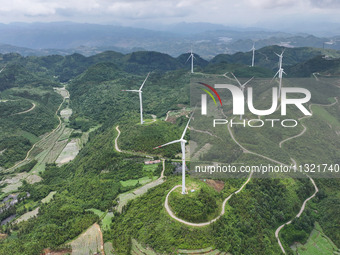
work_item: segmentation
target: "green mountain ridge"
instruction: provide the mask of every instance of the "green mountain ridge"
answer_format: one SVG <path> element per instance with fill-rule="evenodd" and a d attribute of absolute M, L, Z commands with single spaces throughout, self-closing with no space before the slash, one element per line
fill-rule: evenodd
<path fill-rule="evenodd" d="M 277 57 L 274 52 L 280 53 L 283 48 L 275 46 L 260 49 L 257 54 L 263 54 L 255 68 L 249 67 L 250 53 L 217 56 L 209 62 L 196 55 L 195 74 L 190 74 L 190 63 L 185 63 L 189 55 L 183 54 L 177 58 L 157 52 L 136 52 L 126 55 L 111 51 L 88 57 L 77 54 L 67 56 L 23 57 L 17 54 L 1 55 L 0 66 L 6 66 L 0 76 L 0 100 L 22 100 L 21 104 L 0 102 L 6 111 L 1 115 L 2 127 L 0 152 L 13 146 L 12 135 L 17 131 L 17 148 L 12 148 L 19 154 L 11 159 L 11 164 L 23 158 L 25 153 L 37 138 L 51 130 L 58 124 L 55 114 L 62 97 L 53 92 L 53 87 L 65 85 L 70 93 L 70 101 L 68 105 L 73 111 L 67 126 L 75 128 L 78 134 L 89 127 L 102 126 L 90 133 L 87 142 L 73 161 L 60 167 L 55 164 L 47 164 L 45 171 L 38 175 L 43 179 L 30 185 L 26 180 L 17 192 L 23 197 L 12 209 L 18 216 L 40 207 L 38 216 L 17 224 L 12 223 L 0 227 L 0 233 L 10 234 L 6 239 L 0 239 L 0 254 L 41 254 L 44 248 L 61 249 L 93 224 L 102 220 L 89 209 L 114 212 L 110 229 L 103 229 L 104 241 L 112 242 L 116 254 L 131 254 L 132 238 L 162 254 L 174 254 L 179 249 L 195 250 L 210 247 L 234 254 L 280 254 L 281 250 L 275 237 L 277 227 L 294 218 L 299 211 L 304 200 L 314 192 L 313 186 L 309 179 L 277 179 L 253 178 L 240 193 L 234 195 L 227 204 L 225 214 L 213 224 L 200 228 L 186 226 L 170 218 L 163 206 L 166 195 L 172 187 L 180 183 L 180 178 L 173 174 L 173 165 L 167 161 L 165 182 L 149 190 L 137 198 L 131 200 L 123 207 L 122 214 L 115 211 L 119 195 L 135 191 L 141 184 L 122 186 L 121 181 L 135 180 L 152 175 L 159 177 L 162 163 L 152 174 L 145 171 L 144 154 L 159 157 L 175 158 L 181 148 L 176 144 L 155 152 L 154 147 L 179 138 L 187 121 L 181 111 L 190 107 L 190 81 L 192 77 L 212 77 L 223 80 L 222 73 L 233 71 L 239 77 L 271 78 L 276 71 Z M 336 163 L 339 156 L 338 134 L 340 105 L 335 103 L 331 106 L 311 106 L 316 115 L 301 122 L 308 128 L 304 135 L 279 147 L 279 140 L 298 134 L 298 130 L 288 130 L 284 132 L 269 127 L 262 130 L 234 129 L 234 134 L 240 143 L 251 151 L 285 161 L 293 157 L 301 163 L 312 157 Z M 306 208 L 300 218 L 294 219 L 290 227 L 282 229 L 281 240 L 288 254 L 293 254 L 289 247 L 294 242 L 306 242 L 315 222 L 319 222 L 327 236 L 339 247 L 340 243 L 338 226 L 339 179 L 315 179 L 319 190 L 316 197 L 307 203 Z M 295 77 L 310 77 L 312 72 L 319 72 L 324 75 L 337 74 L 340 66 L 339 59 L 328 59 L 318 56 L 326 53 L 334 57 L 339 57 L 339 52 L 325 51 L 319 49 L 302 48 L 285 50 L 284 60 L 286 72 Z M 331 104 L 339 94 L 339 89 L 329 84 L 327 79 L 320 76 L 320 82 L 312 77 L 306 79 L 304 84 L 312 93 L 312 103 Z M 268 164 L 268 160 L 243 152 L 228 134 L 226 140 L 231 163 Z M 225 179 L 222 190 L 214 193 L 218 200 L 223 200 L 242 186 L 244 179 Z M 143 88 L 144 117 L 147 121 L 143 126 L 139 124 L 139 103 L 138 94 L 121 91 L 125 89 L 138 89 L 149 71 L 151 73 Z M 269 83 L 253 92 L 258 100 L 255 106 L 264 108 L 268 106 L 268 88 L 274 86 Z M 28 108 L 30 102 L 37 103 L 37 108 L 25 115 L 10 116 L 11 111 L 19 112 Z M 115 151 L 116 128 L 118 124 L 122 133 L 117 141 L 122 152 Z M 52 200 L 44 205 L 40 201 L 53 191 L 57 191 Z M 185 215 L 190 213 L 190 208 L 184 208 L 186 204 L 178 204 L 176 209 Z M 35 135 L 23 140 L 16 127 Z M 173 122 L 165 122 L 164 118 L 171 109 Z M 209 134 L 201 134 L 205 143 L 213 141 Z M 230 117 L 231 104 L 225 104 L 223 109 Z M 1 180 L 10 175 L 1 170 Z M 298 114 L 289 114 L 287 118 L 299 118 Z M 1 185 L 1 199 L 8 195 L 3 190 Z M 9 216 L 0 212 L 1 220 Z M 204 181 L 189 175 L 198 182 Z M 254 118 L 248 112 L 246 118 Z M 152 122 L 151 114 L 157 118 Z M 32 196 L 26 197 L 27 192 Z"/>

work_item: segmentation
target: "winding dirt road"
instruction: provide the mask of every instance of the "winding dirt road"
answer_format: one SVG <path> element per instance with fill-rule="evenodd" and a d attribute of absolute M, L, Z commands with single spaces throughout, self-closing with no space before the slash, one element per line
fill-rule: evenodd
<path fill-rule="evenodd" d="M 304 124 L 300 124 L 303 126 L 303 130 L 300 134 L 287 138 L 283 140 L 279 143 L 279 147 L 282 148 L 282 144 L 292 139 L 293 139 L 297 138 L 301 136 L 306 132 L 307 128 Z M 332 103 L 327 105 L 317 104 L 311 104 L 310 103 L 309 108 L 310 111 L 313 115 L 312 106 L 317 105 L 315 106 L 330 107 L 338 103 L 338 99 L 335 97 L 334 96 L 335 102 Z M 312 116 L 304 116 L 298 119 L 299 121 L 303 119 L 311 117 Z"/>
<path fill-rule="evenodd" d="M 305 209 L 306 205 L 308 201 L 315 197 L 319 190 L 313 179 L 308 175 L 306 176 L 309 178 L 313 185 L 315 189 L 315 191 L 312 196 L 308 197 L 303 203 L 301 208 L 299 212 L 295 217 L 295 218 L 299 218 Z M 284 254 L 286 253 L 281 242 L 279 237 L 279 233 L 283 227 L 292 223 L 292 220 L 291 220 L 287 222 L 278 227 L 278 228 L 275 232 L 275 236 L 281 249 Z"/>
<path fill-rule="evenodd" d="M 164 181 L 165 175 L 164 176 L 165 168 L 165 158 L 162 158 L 162 171 L 159 178 L 158 179 L 148 183 L 134 190 L 119 194 L 118 197 L 119 201 L 120 201 L 116 209 L 117 209 L 118 212 L 121 212 L 124 205 L 126 205 L 128 201 L 136 198 L 141 195 L 146 193 L 149 189 L 157 186 L 163 183 L 165 180 Z M 130 154 L 133 155 L 137 155 L 141 156 L 140 154 L 132 152 L 127 151 L 123 151 L 119 148 L 118 143 L 118 139 L 121 133 L 120 129 L 119 131 L 119 127 L 117 124 L 116 129 L 118 133 L 115 139 L 115 149 L 117 152 Z M 146 155 L 142 155 L 148 158 L 153 158 L 152 156 Z"/>
<path fill-rule="evenodd" d="M 235 138 L 234 135 L 233 135 L 229 125 L 228 124 L 228 129 L 231 136 L 235 143 L 239 145 L 244 151 L 246 150 L 246 153 L 250 153 L 261 157 L 269 160 L 275 163 L 276 163 L 287 166 L 288 165 L 279 162 L 275 160 L 260 154 L 258 154 L 245 149 Z M 296 218 L 300 217 L 303 212 L 305 209 L 306 203 L 315 196 L 318 191 L 318 187 L 316 185 L 314 181 L 311 177 L 307 175 L 307 176 L 311 181 L 315 188 L 315 191 L 313 195 L 308 198 L 304 201 L 300 210 L 296 217 Z M 277 239 L 279 245 L 283 253 L 285 253 L 285 251 L 283 247 L 279 237 L 279 233 L 284 226 L 290 224 L 291 224 L 292 220 L 289 221 L 278 227 L 278 228 L 275 232 L 275 236 Z M 291 160 L 295 163 L 293 164 L 296 165 L 296 163 L 294 159 Z"/>
<path fill-rule="evenodd" d="M 117 124 L 116 129 L 118 133 L 118 134 L 115 139 L 115 148 L 117 152 L 121 152 L 123 151 L 119 149 L 118 144 L 118 139 L 121 133 L 120 129 L 119 131 L 119 127 Z"/>
<path fill-rule="evenodd" d="M 310 176 L 306 174 L 306 175 L 310 180 L 312 183 L 315 189 L 315 191 L 312 196 L 311 196 L 304 201 L 301 208 L 299 212 L 296 216 L 295 218 L 299 218 L 305 209 L 306 203 L 311 199 L 315 197 L 319 190 L 315 182 Z M 286 253 L 284 248 L 281 242 L 279 237 L 279 233 L 284 226 L 291 224 L 292 220 L 289 221 L 278 227 L 278 228 L 275 232 L 275 236 L 281 249 L 284 254 Z M 334 96 L 335 102 L 332 103 L 328 105 L 317 104 L 313 104 L 309 105 L 309 109 L 313 115 L 312 106 L 315 105 L 325 107 L 329 107 L 335 105 L 337 102 L 338 104 L 338 99 L 335 97 Z M 300 134 L 286 139 L 280 142 L 280 148 L 283 142 L 284 142 L 300 136 L 304 134 L 307 128 L 302 124 L 302 125 L 304 128 L 304 129 Z M 313 116 L 305 116 L 298 119 L 301 120 L 305 118 L 309 118 Z M 296 162 L 293 159 L 293 161 L 295 164 L 296 166 Z"/>
<path fill-rule="evenodd" d="M 35 110 L 33 109 L 37 106 L 36 105 L 35 103 L 32 103 L 32 107 L 30 109 L 17 113 L 12 114 L 12 116 L 15 115 L 19 115 L 30 112 L 30 111 Z"/>
<path fill-rule="evenodd" d="M 253 173 L 251 173 L 245 183 L 241 187 L 240 189 L 236 191 L 231 194 L 223 201 L 222 205 L 222 209 L 220 215 L 212 220 L 208 222 L 199 223 L 195 223 L 189 222 L 179 218 L 174 214 L 170 208 L 169 203 L 168 205 L 169 196 L 173 191 L 182 185 L 177 185 L 170 190 L 167 195 L 165 201 L 164 206 L 166 210 L 170 217 L 177 221 L 189 226 L 197 227 L 201 227 L 209 225 L 214 222 L 218 220 L 221 216 L 225 214 L 225 206 L 232 196 L 242 191 L 247 184 L 251 180 Z M 287 165 L 274 159 L 268 157 L 248 150 L 237 141 L 229 125 L 228 126 L 228 130 L 233 141 L 242 149 L 244 153 L 249 153 L 263 158 L 275 163 L 282 165 L 287 166 Z M 306 174 L 306 175 L 310 180 L 315 188 L 315 192 L 309 197 L 304 201 L 299 212 L 295 218 L 299 218 L 304 211 L 308 201 L 315 197 L 319 190 L 315 182 L 310 176 Z M 285 252 L 279 237 L 279 233 L 284 226 L 291 224 L 292 220 L 291 220 L 277 228 L 275 232 L 275 236 L 281 249 L 284 254 Z M 281 141 L 279 145 L 281 148 L 283 143 L 294 138 L 298 137 L 302 135 L 306 132 L 307 128 L 303 124 L 304 130 L 299 134 Z M 116 130 L 119 132 L 115 140 L 115 146 L 117 151 L 122 151 L 118 147 L 117 140 L 120 134 L 119 129 L 117 125 Z M 337 101 L 329 105 L 320 105 L 323 106 L 331 106 L 339 102 L 337 98 L 335 99 Z M 163 178 L 164 166 L 164 159 L 163 162 L 163 169 L 161 177 L 159 179 Z M 301 120 L 311 116 L 305 116 L 298 119 Z M 309 107 L 310 111 L 312 112 L 311 106 L 316 104 L 311 104 Z M 296 164 L 293 158 L 292 161 Z M 168 115 L 169 111 L 166 118 L 167 120 Z"/>
<path fill-rule="evenodd" d="M 172 111 L 168 111 L 166 114 L 166 117 L 164 121 L 167 121 L 169 116 L 169 113 Z"/>
<path fill-rule="evenodd" d="M 246 181 L 247 182 L 244 182 L 240 189 L 236 191 L 231 194 L 223 201 L 222 205 L 222 209 L 220 215 L 210 221 L 201 223 L 194 223 L 186 221 L 177 217 L 172 211 L 168 203 L 168 199 L 170 194 L 177 188 L 181 187 L 181 185 L 177 185 L 170 190 L 166 197 L 165 201 L 164 206 L 170 217 L 186 225 L 196 227 L 203 227 L 211 224 L 216 221 L 222 216 L 225 214 L 225 208 L 226 204 L 230 199 L 232 196 L 242 191 L 243 189 L 251 179 L 253 173 L 251 173 Z"/>
<path fill-rule="evenodd" d="M 67 97 L 64 97 L 63 95 L 63 100 L 56 111 L 56 113 L 55 113 L 59 121 L 59 122 L 58 126 L 45 136 L 40 140 L 35 143 L 27 153 L 25 158 L 21 161 L 17 163 L 13 166 L 10 168 L 6 169 L 6 172 L 10 171 L 13 169 L 14 169 L 29 159 L 29 156 L 31 152 L 40 141 L 47 138 L 54 133 L 61 127 L 62 121 L 59 115 L 58 116 L 58 112 L 65 101 Z M 66 91 L 69 96 L 69 92 L 66 89 L 65 87 L 61 88 Z"/>
<path fill-rule="evenodd" d="M 263 155 L 250 151 L 241 145 L 235 138 L 231 130 L 230 125 L 229 123 L 228 125 L 228 130 L 231 136 L 231 137 L 236 144 L 242 149 L 244 153 L 247 153 L 255 155 L 262 158 L 266 159 L 270 161 L 284 166 L 288 166 L 288 165 L 283 163 L 276 160 Z"/>

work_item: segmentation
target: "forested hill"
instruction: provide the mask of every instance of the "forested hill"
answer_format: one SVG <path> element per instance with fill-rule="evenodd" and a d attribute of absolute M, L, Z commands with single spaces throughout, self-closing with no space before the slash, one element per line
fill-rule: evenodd
<path fill-rule="evenodd" d="M 41 57 L 24 57 L 14 53 L 8 54 L 0 55 L 0 65 L 5 65 L 9 63 L 16 63 L 21 65 L 31 72 L 36 72 L 42 75 L 54 76 L 61 82 L 66 82 L 82 73 L 92 66 L 98 63 L 109 62 L 117 65 L 121 70 L 129 73 L 140 74 L 152 71 L 166 71 L 182 69 L 186 67 L 190 69 L 190 61 L 186 62 L 187 59 L 190 53 L 184 54 L 176 59 L 166 54 L 148 51 L 135 52 L 124 55 L 123 54 L 111 51 L 107 51 L 93 56 L 87 57 L 76 53 L 71 55 L 65 56 L 54 55 Z M 197 55 L 195 55 L 195 67 L 202 67 L 206 66 L 208 62 Z"/>
<path fill-rule="evenodd" d="M 278 69 L 278 56 L 274 53 L 280 54 L 284 49 L 283 62 L 283 66 L 290 66 L 298 64 L 306 61 L 314 57 L 322 55 L 326 55 L 330 57 L 336 58 L 340 58 L 340 51 L 325 49 L 312 48 L 308 47 L 292 48 L 286 48 L 279 46 L 273 45 L 275 46 L 270 46 L 264 47 L 255 51 L 255 66 L 263 67 L 270 69 Z M 252 57 L 252 52 L 250 51 L 245 53 L 241 52 L 232 55 L 224 54 L 220 54 L 211 59 L 209 63 L 211 64 L 224 63 L 222 62 L 233 64 L 250 65 Z"/>
<path fill-rule="evenodd" d="M 124 54 L 112 51 L 108 51 L 88 57 L 76 53 L 71 55 L 64 56 L 56 55 L 37 57 L 32 56 L 24 57 L 16 53 L 4 54 L 0 54 L 0 65 L 12 64 L 16 64 L 37 75 L 48 77 L 55 77 L 56 81 L 66 82 L 81 74 L 90 67 L 96 64 L 106 62 L 115 64 L 122 71 L 135 74 L 143 74 L 152 71 L 159 71 L 163 72 L 167 71 L 183 69 L 190 70 L 190 61 L 187 61 L 190 53 L 183 54 L 176 58 L 169 55 L 157 52 L 147 51 L 141 51 L 128 54 Z M 225 54 L 221 54 L 208 61 L 195 54 L 194 66 L 195 72 L 204 71 L 212 73 L 219 73 L 223 74 L 227 71 L 233 71 L 247 67 L 251 64 L 252 52 L 244 53 L 240 52 L 232 55 Z M 286 48 L 285 50 L 283 63 L 284 67 L 291 66 L 305 62 L 316 56 L 325 55 L 331 58 L 336 58 L 340 57 L 340 51 L 302 47 L 304 48 Z M 268 46 L 255 51 L 255 66 L 261 70 L 254 70 L 262 76 L 268 76 L 272 74 L 270 71 L 277 69 L 278 58 L 275 53 L 280 53 L 285 48 L 277 46 Z M 243 75 L 249 74 L 250 70 L 240 73 Z"/>
<path fill-rule="evenodd" d="M 192 228 L 174 221 L 168 217 L 163 207 L 165 196 L 173 186 L 181 182 L 174 170 L 179 162 L 169 162 L 180 156 L 180 148 L 177 143 L 155 152 L 154 147 L 179 138 L 187 122 L 187 116 L 190 112 L 190 69 L 189 52 L 176 58 L 161 53 L 143 51 L 126 54 L 110 51 L 87 57 L 77 54 L 67 56 L 23 57 L 17 54 L 0 55 L 1 141 L 0 150 L 3 156 L 11 155 L 11 162 L 1 161 L 1 167 L 6 168 L 25 158 L 27 151 L 45 134 L 57 127 L 59 110 L 68 107 L 73 111 L 69 121 L 62 122 L 66 129 L 72 130 L 73 137 L 89 136 L 74 161 L 59 167 L 54 163 L 48 163 L 41 172 L 35 173 L 41 180 L 33 183 L 23 180 L 21 186 L 15 191 L 20 195 L 18 203 L 9 210 L 0 213 L 1 219 L 5 219 L 9 216 L 19 217 L 38 208 L 39 212 L 35 217 L 17 224 L 8 224 L 0 228 L 8 237 L 0 241 L 0 254 L 41 254 L 44 248 L 62 249 L 94 223 L 105 221 L 93 212 L 108 213 L 113 212 L 105 226 L 101 225 L 105 241 L 111 241 L 118 254 L 130 254 L 133 239 L 163 254 L 174 254 L 178 248 L 197 249 L 211 247 L 235 254 L 279 254 L 280 250 L 275 237 L 275 229 L 293 218 L 299 211 L 304 200 L 313 193 L 313 184 L 307 179 L 252 179 L 241 192 L 230 199 L 226 208 L 227 212 L 220 220 L 204 228 Z M 230 162 L 236 158 L 245 163 L 268 163 L 265 159 L 257 157 L 256 153 L 285 159 L 292 154 L 302 160 L 307 157 L 337 160 L 339 153 L 338 147 L 339 107 L 334 98 L 338 92 L 334 86 L 327 86 L 313 78 L 310 87 L 311 93 L 319 97 L 312 103 L 329 104 L 333 102 L 334 106 L 316 108 L 316 116 L 304 122 L 308 128 L 300 143 L 293 143 L 280 149 L 278 145 L 281 136 L 289 137 L 290 133 L 271 128 L 253 131 L 248 129 L 235 128 L 235 135 L 240 142 L 256 154 L 246 154 L 227 136 L 225 149 L 230 153 Z M 327 236 L 340 246 L 339 229 L 334 227 L 339 221 L 339 179 L 323 180 L 316 181 L 320 191 L 314 200 L 309 202 L 303 215 L 282 231 L 282 241 L 286 249 L 295 242 L 306 242 L 315 222 L 319 221 Z M 251 53 L 217 56 L 209 62 L 195 55 L 194 70 L 197 77 L 222 75 L 231 71 L 240 76 L 272 77 L 276 71 L 278 58 L 274 52 L 281 53 L 283 47 L 266 47 L 256 51 L 255 67 L 249 67 Z M 311 76 L 313 72 L 327 73 L 339 68 L 339 60 L 329 58 L 340 56 L 339 52 L 307 48 L 286 49 L 284 57 L 285 68 L 293 76 L 302 69 L 305 77 Z M 145 153 L 155 158 L 161 156 L 170 160 L 165 162 L 166 178 L 163 183 L 130 202 L 119 213 L 114 209 L 118 202 L 118 195 L 134 196 L 134 189 L 143 185 L 143 181 L 159 178 L 163 165 L 145 166 Z M 204 208 L 211 195 L 216 201 L 212 208 L 220 208 L 222 200 L 241 187 L 243 179 L 224 180 L 223 189 L 218 192 L 207 189 L 190 205 Z M 139 125 L 139 94 L 122 91 L 139 89 L 149 71 L 150 75 L 143 88 L 144 125 Z M 65 87 L 70 93 L 70 102 L 62 104 L 62 97 L 53 91 L 53 87 Z M 184 202 L 176 207 L 184 217 L 191 217 Z M 1 199 L 13 193 L 4 191 L 7 182 L 1 185 Z M 121 132 L 118 143 L 122 151 L 115 150 L 115 140 L 118 135 L 117 125 Z M 42 202 L 51 192 L 55 193 L 48 204 Z M 268 88 L 255 92 L 262 99 Z M 7 172 L 1 172 L 1 178 L 7 178 Z M 327 70 L 320 69 L 327 60 Z M 206 134 L 206 142 L 211 141 L 211 137 Z M 21 148 L 20 155 L 12 155 Z M 172 121 L 165 121 L 167 114 Z M 322 59 L 322 53 L 330 56 Z M 265 100 L 260 101 L 262 107 Z"/>

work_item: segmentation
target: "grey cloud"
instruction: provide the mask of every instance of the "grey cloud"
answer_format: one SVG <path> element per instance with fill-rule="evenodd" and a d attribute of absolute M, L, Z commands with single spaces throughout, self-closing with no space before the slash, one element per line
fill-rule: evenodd
<path fill-rule="evenodd" d="M 298 1 L 294 0 L 247 0 L 251 3 L 250 4 L 256 7 L 268 9 L 273 9 L 281 7 L 292 7 L 298 4 Z"/>
<path fill-rule="evenodd" d="M 328 9 L 335 8 L 340 8 L 340 1 L 338 0 L 309 0 L 312 6 L 314 6 L 318 8 Z"/>

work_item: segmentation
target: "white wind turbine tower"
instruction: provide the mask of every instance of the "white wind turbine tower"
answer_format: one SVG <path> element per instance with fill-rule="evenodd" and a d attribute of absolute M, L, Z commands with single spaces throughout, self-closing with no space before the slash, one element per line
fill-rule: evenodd
<path fill-rule="evenodd" d="M 253 43 L 253 45 L 251 49 L 252 51 L 252 65 L 250 66 L 254 67 L 255 53 L 255 43 Z"/>
<path fill-rule="evenodd" d="M 255 77 L 253 77 L 243 84 L 241 84 L 239 80 L 237 78 L 233 73 L 231 73 L 233 76 L 235 80 L 236 80 L 240 87 L 243 94 L 244 94 L 244 92 L 245 86 Z M 240 115 L 240 120 L 242 120 L 242 115 Z"/>
<path fill-rule="evenodd" d="M 192 51 L 192 48 L 189 56 L 187 60 L 186 59 L 186 63 L 191 57 L 191 73 L 194 73 L 193 68 L 193 61 L 195 57 Z"/>
<path fill-rule="evenodd" d="M 147 76 L 139 89 L 140 90 L 121 90 L 124 91 L 135 92 L 139 93 L 140 107 L 140 114 L 141 124 L 143 124 L 144 123 L 143 118 L 143 112 L 142 97 L 142 89 L 145 83 L 148 78 L 150 73 L 148 73 Z"/>
<path fill-rule="evenodd" d="M 284 49 L 280 55 L 276 53 L 275 53 L 279 58 L 279 69 L 275 75 L 274 74 L 273 80 L 278 74 L 279 80 L 279 85 L 278 98 L 280 98 L 282 83 L 282 79 L 283 73 L 287 75 L 284 71 L 284 69 L 282 67 L 283 54 L 285 50 Z"/>
<path fill-rule="evenodd" d="M 187 142 L 184 138 L 187 129 L 193 114 L 190 117 L 188 122 L 186 126 L 180 139 L 179 140 L 175 140 L 173 141 L 162 145 L 154 148 L 155 149 L 159 148 L 172 144 L 176 143 L 180 143 L 181 144 L 182 158 L 182 194 L 186 194 L 185 189 L 185 153 L 185 145 Z"/>

